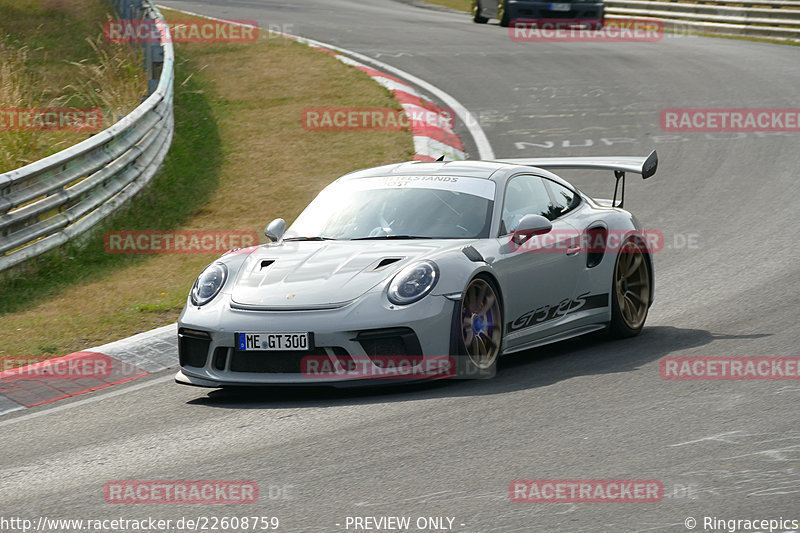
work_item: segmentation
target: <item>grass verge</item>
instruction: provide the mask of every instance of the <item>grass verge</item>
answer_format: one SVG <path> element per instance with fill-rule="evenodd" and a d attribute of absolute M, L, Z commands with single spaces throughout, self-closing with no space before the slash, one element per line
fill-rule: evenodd
<path fill-rule="evenodd" d="M 12 119 L 2 111 L 9 108 L 61 107 L 100 107 L 103 111 L 103 125 L 107 127 L 136 107 L 146 93 L 147 87 L 139 54 L 129 46 L 106 42 L 102 37 L 103 23 L 111 17 L 108 4 L 102 0 L 0 0 L 0 122 L 0 127 L 8 128 Z M 92 133 L 71 131 L 2 131 L 0 138 L 0 172 L 11 170 L 45 157 L 86 139 Z"/>
<path fill-rule="evenodd" d="M 461 11 L 469 12 L 471 8 L 471 0 L 422 0 L 427 3 L 442 6 Z"/>
<path fill-rule="evenodd" d="M 175 321 L 196 276 L 216 255 L 115 255 L 104 253 L 101 233 L 112 230 L 173 229 L 262 231 L 268 221 L 281 215 L 290 222 L 325 184 L 350 170 L 412 158 L 413 148 L 409 132 L 318 132 L 303 130 L 299 117 L 306 107 L 398 107 L 390 94 L 364 74 L 326 55 L 289 40 L 263 36 L 254 44 L 176 44 L 178 70 L 175 96 L 176 134 L 165 164 L 150 187 L 123 212 L 79 248 L 73 246 L 30 264 L 23 276 L 0 280 L 0 356 L 60 355 L 92 347 Z M 187 16 L 177 13 L 173 18 L 187 20 Z"/>

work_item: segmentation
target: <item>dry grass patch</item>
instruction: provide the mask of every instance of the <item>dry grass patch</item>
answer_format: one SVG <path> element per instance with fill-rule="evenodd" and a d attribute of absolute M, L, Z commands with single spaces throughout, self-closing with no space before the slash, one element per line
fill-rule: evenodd
<path fill-rule="evenodd" d="M 428 3 L 442 6 L 457 10 L 469 12 L 472 4 L 470 0 L 422 0 Z"/>
<path fill-rule="evenodd" d="M 221 158 L 216 189 L 208 193 L 210 198 L 179 225 L 182 229 L 233 230 L 254 230 L 260 234 L 271 219 L 280 216 L 292 221 L 320 189 L 343 173 L 359 168 L 410 159 L 414 152 L 409 132 L 308 132 L 301 127 L 301 113 L 305 107 L 397 107 L 390 94 L 364 74 L 326 55 L 289 40 L 263 37 L 251 45 L 176 45 L 180 74 L 176 84 L 176 106 L 188 106 L 200 98 L 211 109 L 204 121 L 213 120 L 221 138 Z M 175 321 L 183 305 L 190 287 L 199 271 L 215 257 L 211 255 L 163 255 L 130 259 L 129 263 L 95 272 L 90 277 L 65 287 L 54 284 L 50 293 L 36 283 L 36 300 L 22 310 L 13 310 L 0 317 L 0 355 L 60 355 L 94 346 Z M 192 201 L 192 170 L 168 161 L 165 173 L 177 174 L 184 191 L 176 198 L 158 199 L 158 189 L 146 191 L 157 201 Z M 165 214 L 150 214 L 137 222 L 113 229 L 179 229 L 170 225 Z M 185 121 L 178 119 L 175 143 L 180 143 L 187 134 Z M 91 268 L 92 256 L 82 258 L 70 269 Z M 174 147 L 167 159 L 178 157 Z M 198 194 L 206 194 L 198 184 Z M 209 166 L 215 157 L 209 153 Z"/>
<path fill-rule="evenodd" d="M 138 105 L 147 88 L 139 54 L 127 45 L 106 42 L 102 37 L 102 25 L 111 16 L 108 4 L 103 0 L 0 0 L 0 108 L 77 107 L 100 107 L 104 113 L 104 128 L 111 125 Z M 11 170 L 50 155 L 88 138 L 91 133 L 70 131 L 3 131 L 0 137 L 0 172 Z"/>
<path fill-rule="evenodd" d="M 394 132 L 311 132 L 301 128 L 301 113 L 307 107 L 398 107 L 389 93 L 375 84 L 368 76 L 342 64 L 327 54 L 311 51 L 305 46 L 283 39 L 262 40 L 248 52 L 234 53 L 220 46 L 213 49 L 192 47 L 193 59 L 209 65 L 203 74 L 214 80 L 216 93 L 226 98 L 214 100 L 220 109 L 219 121 L 230 178 L 226 178 L 218 196 L 193 221 L 193 226 L 202 229 L 261 229 L 273 218 L 281 216 L 290 222 L 324 185 L 340 175 L 355 169 L 411 158 L 413 154 L 409 134 Z M 221 227 L 220 220 L 228 221 L 228 225 Z M 261 47 L 264 53 L 252 53 Z"/>

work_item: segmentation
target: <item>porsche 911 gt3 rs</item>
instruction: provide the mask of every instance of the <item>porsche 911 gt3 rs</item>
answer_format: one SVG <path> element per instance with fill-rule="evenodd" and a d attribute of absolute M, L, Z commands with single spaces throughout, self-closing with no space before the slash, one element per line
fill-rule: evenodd
<path fill-rule="evenodd" d="M 386 368 L 386 357 L 410 358 L 416 364 L 444 357 L 456 358 L 446 376 L 491 375 L 500 356 L 599 330 L 620 338 L 640 333 L 653 300 L 654 276 L 651 243 L 634 216 L 623 208 L 625 173 L 636 173 L 647 179 L 657 171 L 657 154 L 653 152 L 647 157 L 599 157 L 516 159 L 492 161 L 406 162 L 357 171 L 339 178 L 321 191 L 287 230 L 283 219 L 276 219 L 264 230 L 271 243 L 230 251 L 207 267 L 196 279 L 179 320 L 179 383 L 210 387 L 274 384 L 343 384 L 380 374 L 369 369 Z M 612 170 L 616 179 L 613 200 L 595 200 L 550 171 L 561 168 Z M 353 361 L 361 361 L 360 373 L 330 371 L 309 377 L 309 368 L 352 369 Z"/>

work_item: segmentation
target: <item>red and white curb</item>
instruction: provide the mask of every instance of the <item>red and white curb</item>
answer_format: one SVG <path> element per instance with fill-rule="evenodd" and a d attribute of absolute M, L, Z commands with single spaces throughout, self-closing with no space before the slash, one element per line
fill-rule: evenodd
<path fill-rule="evenodd" d="M 311 44 L 309 47 L 331 53 L 339 60 L 364 72 L 380 85 L 386 88 L 401 105 L 410 120 L 415 152 L 414 160 L 433 161 L 442 156 L 449 160 L 462 160 L 466 159 L 463 143 L 452 129 L 453 115 L 440 108 L 430 99 L 421 94 L 409 84 L 398 78 L 316 44 Z"/>
<path fill-rule="evenodd" d="M 134 380 L 177 365 L 177 324 L 172 324 L 105 345 L 60 357 L 46 360 L 22 367 L 0 371 L 0 415 L 14 411 L 57 401 Z"/>

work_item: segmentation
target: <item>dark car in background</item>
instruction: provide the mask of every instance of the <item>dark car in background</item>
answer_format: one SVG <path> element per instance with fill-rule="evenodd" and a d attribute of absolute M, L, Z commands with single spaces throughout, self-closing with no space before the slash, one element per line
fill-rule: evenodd
<path fill-rule="evenodd" d="M 471 11 L 474 23 L 485 23 L 492 18 L 498 19 L 501 26 L 506 27 L 514 23 L 537 24 L 544 22 L 554 22 L 560 25 L 568 26 L 575 25 L 598 29 L 603 26 L 604 14 L 604 4 L 602 0 L 560 0 L 556 2 L 550 2 L 519 0 L 472 0 L 472 6 Z"/>

